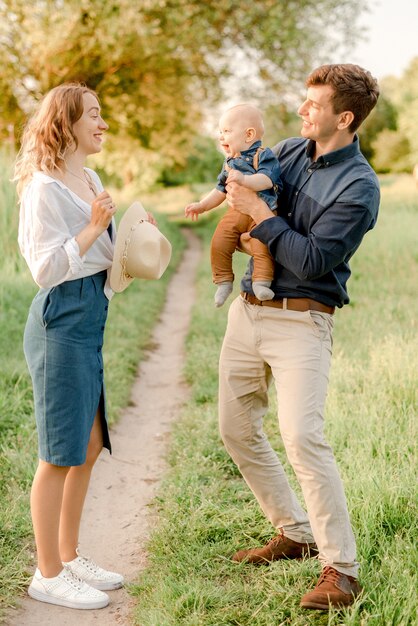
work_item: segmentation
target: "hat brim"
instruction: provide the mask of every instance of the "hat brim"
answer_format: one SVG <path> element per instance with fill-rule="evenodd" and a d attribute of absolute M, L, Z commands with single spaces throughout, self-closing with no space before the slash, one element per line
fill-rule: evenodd
<path fill-rule="evenodd" d="M 151 224 L 148 220 L 148 215 L 141 203 L 136 200 L 127 210 L 121 219 L 117 231 L 113 262 L 110 274 L 110 285 L 113 291 L 119 293 L 125 290 L 135 278 L 152 279 L 157 279 L 161 277 L 168 265 L 171 257 L 171 244 L 155 225 Z M 141 262 L 131 269 L 132 261 L 128 258 L 133 256 L 139 250 L 132 246 L 140 246 Z"/>

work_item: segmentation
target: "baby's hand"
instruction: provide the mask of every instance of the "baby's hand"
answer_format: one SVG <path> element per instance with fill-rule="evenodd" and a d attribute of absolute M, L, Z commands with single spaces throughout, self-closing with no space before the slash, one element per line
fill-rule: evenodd
<path fill-rule="evenodd" d="M 244 184 L 244 174 L 237 170 L 233 169 L 229 172 L 226 184 L 233 182 L 235 182 L 242 185 Z"/>
<path fill-rule="evenodd" d="M 200 214 L 206 211 L 205 210 L 202 206 L 200 202 L 196 202 L 190 204 L 185 207 L 185 216 L 187 217 L 191 217 L 192 221 L 196 221 L 198 218 L 199 214 Z"/>

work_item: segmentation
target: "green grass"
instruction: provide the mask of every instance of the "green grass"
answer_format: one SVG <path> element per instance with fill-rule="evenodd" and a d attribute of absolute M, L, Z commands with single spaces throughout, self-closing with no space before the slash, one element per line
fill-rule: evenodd
<path fill-rule="evenodd" d="M 301 594 L 314 585 L 320 568 L 315 561 L 275 563 L 266 569 L 233 564 L 228 558 L 236 549 L 270 539 L 272 530 L 221 443 L 217 425 L 217 367 L 219 351 L 226 323 L 227 307 L 216 311 L 212 304 L 214 289 L 210 279 L 208 244 L 213 228 L 213 219 L 199 221 L 198 231 L 207 245 L 198 276 L 198 293 L 187 343 L 186 377 L 192 388 L 192 398 L 174 429 L 170 457 L 171 467 L 156 501 L 160 521 L 149 542 L 149 566 L 131 590 L 136 599 L 135 623 L 142 626 L 255 626 L 325 624 L 405 626 L 417 623 L 417 600 L 416 424 L 418 352 L 416 338 L 416 303 L 418 232 L 418 197 L 408 178 L 383 180 L 383 200 L 377 228 L 368 234 L 352 262 L 351 294 L 353 305 L 337 312 L 332 372 L 327 407 L 327 436 L 335 453 L 345 485 L 361 563 L 361 581 L 365 589 L 363 598 L 348 610 L 327 614 L 304 611 L 298 607 Z M 275 417 L 275 400 L 272 394 L 271 409 L 265 421 L 266 431 L 289 473 L 293 488 L 301 494 L 284 454 Z M 240 274 L 245 259 L 236 255 L 236 274 Z"/>
<path fill-rule="evenodd" d="M 15 604 L 18 594 L 26 588 L 33 565 L 31 557 L 34 549 L 29 507 L 29 491 L 37 461 L 37 440 L 33 412 L 32 389 L 24 358 L 22 345 L 23 331 L 30 303 L 37 289 L 16 247 L 18 212 L 13 186 L 9 182 L 10 175 L 9 158 L 0 157 L 0 192 L 1 218 L 0 241 L 6 253 L 0 261 L 0 342 L 1 350 L 0 373 L 0 617 L 2 607 Z M 138 365 L 149 345 L 152 331 L 164 303 L 167 285 L 180 259 L 185 242 L 177 224 L 159 214 L 157 223 L 173 244 L 173 257 L 167 272 L 160 281 L 134 281 L 124 293 L 114 297 L 109 308 L 109 317 L 106 329 L 104 350 L 106 383 L 110 422 L 116 421 L 122 409 L 128 404 L 130 391 Z M 146 208 L 153 209 L 149 203 Z"/>
<path fill-rule="evenodd" d="M 216 309 L 212 305 L 214 290 L 210 274 L 208 247 L 217 217 L 215 213 L 200 220 L 195 228 L 205 243 L 205 253 L 198 271 L 197 298 L 187 342 L 186 377 L 192 389 L 192 397 L 174 430 L 169 457 L 171 467 L 155 501 L 160 519 L 149 544 L 149 567 L 130 589 L 136 601 L 135 622 L 141 626 L 278 626 L 335 625 L 409 626 L 416 623 L 417 554 L 416 549 L 416 398 L 418 355 L 416 340 L 416 314 L 418 197 L 409 177 L 388 177 L 383 180 L 383 201 L 378 226 L 367 237 L 353 260 L 350 287 L 352 305 L 337 313 L 333 364 L 327 409 L 327 436 L 334 449 L 345 485 L 362 564 L 361 579 L 365 589 L 363 600 L 345 612 L 326 615 L 301 611 L 298 598 L 316 581 L 319 566 L 315 561 L 276 563 L 265 569 L 232 564 L 228 558 L 238 548 L 266 540 L 273 533 L 220 441 L 217 425 L 217 369 L 219 350 L 226 323 L 227 307 Z M 2 250 L 7 250 L 0 263 L 0 342 L 2 354 L 0 378 L 0 604 L 12 605 L 28 583 L 33 545 L 28 496 L 37 456 L 31 388 L 21 346 L 26 313 L 36 289 L 18 253 L 16 243 L 17 213 L 13 188 L 6 182 L 0 186 Z M 185 245 L 177 224 L 162 216 L 158 222 L 173 244 L 174 253 L 168 274 L 160 281 L 135 281 L 125 293 L 113 299 L 105 339 L 106 379 L 111 418 L 115 421 L 127 401 L 137 366 L 149 344 L 152 328 L 164 301 L 166 286 Z M 293 488 L 301 493 L 285 458 L 275 418 L 274 396 L 265 424 L 266 430 L 289 472 Z M 184 198 L 201 194 L 196 191 L 174 191 L 173 213 L 179 212 Z M 234 255 L 236 275 L 241 276 L 245 263 L 244 255 Z M 171 206 L 167 192 L 155 200 L 155 208 Z M 151 209 L 152 197 L 144 204 Z"/>

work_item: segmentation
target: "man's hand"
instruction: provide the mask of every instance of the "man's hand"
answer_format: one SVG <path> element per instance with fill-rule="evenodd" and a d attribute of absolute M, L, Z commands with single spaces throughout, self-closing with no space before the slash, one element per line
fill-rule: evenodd
<path fill-rule="evenodd" d="M 250 242 L 251 241 L 251 237 L 249 232 L 245 232 L 240 235 L 240 238 L 237 246 L 237 250 L 246 254 L 250 255 L 252 254 Z"/>
<path fill-rule="evenodd" d="M 273 217 L 275 216 L 263 200 L 253 191 L 234 182 L 228 183 L 226 188 L 227 192 L 226 199 L 229 206 L 242 213 L 252 217 L 256 224 L 260 223 L 266 219 Z"/>

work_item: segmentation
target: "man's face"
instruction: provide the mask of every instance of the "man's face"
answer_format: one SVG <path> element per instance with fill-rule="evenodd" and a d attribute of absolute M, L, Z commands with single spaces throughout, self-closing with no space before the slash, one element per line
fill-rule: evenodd
<path fill-rule="evenodd" d="M 301 131 L 301 135 L 306 138 L 313 140 L 320 144 L 327 143 L 335 137 L 338 133 L 338 124 L 340 120 L 340 114 L 336 114 L 333 109 L 331 98 L 334 92 L 331 86 L 327 85 L 310 86 L 307 91 L 307 98 L 297 111 L 303 121 Z"/>

